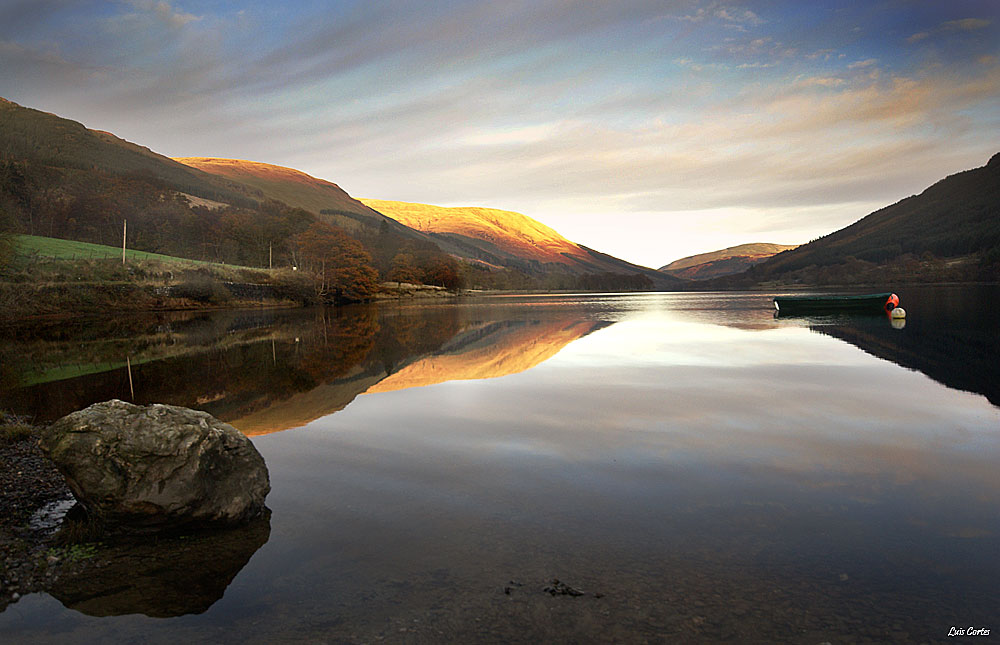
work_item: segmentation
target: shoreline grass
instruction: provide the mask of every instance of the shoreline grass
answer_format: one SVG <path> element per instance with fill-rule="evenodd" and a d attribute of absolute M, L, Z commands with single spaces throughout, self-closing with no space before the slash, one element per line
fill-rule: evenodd
<path fill-rule="evenodd" d="M 30 439 L 36 436 L 37 432 L 37 428 L 20 417 L 0 410 L 0 445 L 10 444 Z"/>

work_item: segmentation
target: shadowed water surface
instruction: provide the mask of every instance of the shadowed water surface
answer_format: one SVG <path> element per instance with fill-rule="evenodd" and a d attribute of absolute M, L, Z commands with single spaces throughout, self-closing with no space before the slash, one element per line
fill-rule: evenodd
<path fill-rule="evenodd" d="M 882 318 L 777 318 L 764 295 L 694 294 L 504 297 L 419 306 L 383 306 L 333 312 L 247 313 L 123 322 L 117 327 L 8 332 L 2 406 L 45 419 L 110 397 L 180 404 L 207 410 L 252 435 L 272 474 L 270 533 L 233 562 L 247 562 L 213 605 L 191 609 L 170 593 L 173 610 L 109 616 L 108 606 L 136 612 L 127 588 L 92 612 L 79 597 L 101 597 L 100 578 L 73 594 L 34 594 L 0 613 L 0 639 L 14 642 L 123 641 L 317 642 L 564 641 L 913 642 L 946 640 L 950 626 L 1000 628 L 1000 473 L 1000 410 L 996 406 L 998 343 L 991 313 L 998 291 L 988 287 L 917 289 L 899 293 L 910 318 L 901 330 Z M 554 577 L 585 594 L 578 596 L 545 593 Z M 169 588 L 178 589 L 178 571 L 169 570 Z"/>

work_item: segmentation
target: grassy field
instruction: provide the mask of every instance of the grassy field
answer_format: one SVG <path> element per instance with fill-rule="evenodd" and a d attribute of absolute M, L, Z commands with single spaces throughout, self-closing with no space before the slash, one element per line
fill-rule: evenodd
<path fill-rule="evenodd" d="M 266 269 L 201 261 L 141 251 L 126 251 L 126 263 L 121 262 L 121 249 L 103 245 L 36 236 L 16 236 L 16 257 L 0 269 L 0 323 L 35 316 L 171 310 L 249 306 L 293 306 L 318 303 L 311 277 L 304 272 L 295 272 L 289 267 Z M 37 375 L 41 381 L 65 378 L 64 374 L 58 370 Z M 100 366 L 101 371 L 121 366 L 116 364 Z"/>
<path fill-rule="evenodd" d="M 121 248 L 97 244 L 36 236 L 20 235 L 16 236 L 17 254 L 23 256 L 34 255 L 59 259 L 84 259 L 121 258 L 122 254 Z M 157 261 L 208 265 L 212 263 L 141 251 L 126 249 L 126 260 L 159 260 Z"/>

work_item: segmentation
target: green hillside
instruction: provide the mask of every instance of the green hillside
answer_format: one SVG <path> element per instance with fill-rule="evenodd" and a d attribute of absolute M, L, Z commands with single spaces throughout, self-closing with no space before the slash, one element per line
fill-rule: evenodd
<path fill-rule="evenodd" d="M 64 260 L 113 258 L 120 259 L 122 255 L 121 248 L 91 243 L 38 236 L 18 235 L 15 239 L 17 254 L 21 256 L 27 256 L 34 255 Z M 208 264 L 212 263 L 141 251 L 126 249 L 126 260 L 154 260 L 166 262 Z"/>

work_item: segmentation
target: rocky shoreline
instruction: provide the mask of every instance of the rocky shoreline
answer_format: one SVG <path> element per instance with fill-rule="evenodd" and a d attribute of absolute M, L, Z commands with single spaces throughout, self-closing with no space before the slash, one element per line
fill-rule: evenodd
<path fill-rule="evenodd" d="M 38 428 L 29 426 L 15 419 L 5 418 L 0 421 L 0 487 L 0 565 L 0 612 L 26 594 L 44 590 L 58 578 L 63 569 L 72 559 L 55 541 L 55 521 L 45 521 L 45 509 L 67 508 L 72 501 L 72 496 L 62 476 L 44 455 L 38 446 Z M 14 426 L 19 430 L 16 435 L 7 431 Z"/>
<path fill-rule="evenodd" d="M 270 536 L 270 512 L 263 503 L 270 488 L 266 464 L 251 442 L 236 429 L 203 412 L 169 405 L 138 406 L 112 399 L 66 416 L 43 428 L 0 411 L 0 612 L 29 593 L 47 592 L 65 606 L 95 617 L 136 613 L 161 617 L 203 612 L 222 596 L 229 583 Z"/>

